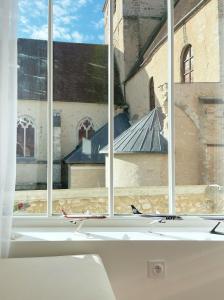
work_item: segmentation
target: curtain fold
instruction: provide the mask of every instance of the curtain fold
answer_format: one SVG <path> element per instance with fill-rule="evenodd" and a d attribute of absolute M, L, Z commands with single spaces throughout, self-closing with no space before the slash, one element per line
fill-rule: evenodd
<path fill-rule="evenodd" d="M 9 252 L 12 220 L 16 174 L 16 129 L 17 107 L 17 39 L 16 35 L 17 13 L 17 0 L 0 0 L 0 257 L 7 257 Z"/>

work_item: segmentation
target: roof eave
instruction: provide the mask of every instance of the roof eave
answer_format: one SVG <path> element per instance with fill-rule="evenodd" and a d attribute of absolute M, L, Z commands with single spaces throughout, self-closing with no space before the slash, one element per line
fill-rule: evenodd
<path fill-rule="evenodd" d="M 81 161 L 77 162 L 68 162 L 65 164 L 72 165 L 105 165 L 105 162 L 95 162 L 91 161 L 93 162 L 89 161 L 91 162 L 84 161 Z"/>
<path fill-rule="evenodd" d="M 117 154 L 121 155 L 119 154 L 168 154 L 168 152 L 166 151 L 122 151 L 124 152 L 120 151 L 118 152 L 114 151 L 115 156 Z M 104 152 L 102 153 L 108 155 L 108 152 Z"/>

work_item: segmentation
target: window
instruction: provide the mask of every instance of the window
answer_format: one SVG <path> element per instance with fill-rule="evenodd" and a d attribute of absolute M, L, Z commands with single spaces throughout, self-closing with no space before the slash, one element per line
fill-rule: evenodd
<path fill-rule="evenodd" d="M 46 214 L 47 210 L 47 191 L 48 155 L 51 151 L 48 151 L 49 132 L 48 131 L 50 122 L 48 118 L 47 83 L 48 77 L 47 62 L 47 48 L 46 35 L 48 27 L 48 8 L 46 0 L 34 0 L 30 3 L 18 0 L 19 18 L 18 17 L 17 35 L 18 39 L 17 44 L 18 83 L 17 120 L 17 152 L 16 181 L 15 202 L 14 209 L 16 215 L 29 215 Z M 60 133 L 60 127 L 52 127 L 52 141 L 58 148 L 57 157 L 54 152 L 54 164 L 53 169 L 57 170 L 58 177 L 61 175 L 57 164 L 60 156 L 60 148 L 58 145 L 58 137 Z M 30 31 L 31 25 L 39 21 L 45 32 L 39 31 L 34 34 Z M 24 196 L 26 192 L 30 193 L 28 197 Z M 33 9 L 37 14 L 32 14 Z M 53 122 L 53 111 L 52 113 L 52 124 Z M 26 24 L 22 21 L 27 20 Z M 53 182 L 56 182 L 54 177 Z"/>
<path fill-rule="evenodd" d="M 155 107 L 155 96 L 154 85 L 154 81 L 153 76 L 150 80 L 149 85 L 149 97 L 150 111 L 154 109 Z"/>
<path fill-rule="evenodd" d="M 94 130 L 94 126 L 92 121 L 91 118 L 87 117 L 80 121 L 78 128 L 78 133 L 79 143 L 81 142 L 83 138 L 90 139 L 93 135 L 95 131 Z"/>
<path fill-rule="evenodd" d="M 72 6 L 70 2 L 63 11 L 70 18 L 72 26 L 64 22 L 65 18 L 56 15 L 57 27 L 63 28 L 64 35 L 55 34 L 53 57 L 49 54 L 49 59 L 53 64 L 53 80 L 47 76 L 47 43 L 33 38 L 34 34 L 20 42 L 19 95 L 19 115 L 25 116 L 29 112 L 34 117 L 39 131 L 30 120 L 19 118 L 17 155 L 21 157 L 31 157 L 35 155 L 35 160 L 21 160 L 24 164 L 17 168 L 20 188 L 38 190 L 27 193 L 31 207 L 28 212 L 60 215 L 62 207 L 70 213 L 83 213 L 87 211 L 98 214 L 121 215 L 131 214 L 130 204 L 134 204 L 142 213 L 152 213 L 209 214 L 222 212 L 224 184 L 223 179 L 223 129 L 224 104 L 220 99 L 223 93 L 222 80 L 222 62 L 220 55 L 223 45 L 224 34 L 217 30 L 215 40 L 212 36 L 213 29 L 218 27 L 217 22 L 223 23 L 211 14 L 211 28 L 196 26 L 192 24 L 207 24 L 208 14 L 216 8 L 212 7 L 197 6 L 191 0 L 188 6 L 181 5 L 185 0 L 177 1 L 178 12 L 175 16 L 176 27 L 173 33 L 172 24 L 162 28 L 158 26 L 159 20 L 172 19 L 171 1 L 153 1 L 125 1 L 119 20 L 113 16 L 112 1 L 105 1 L 104 15 L 110 17 L 110 22 L 105 22 L 105 40 L 109 42 L 109 64 L 108 60 L 108 45 L 102 41 L 102 20 L 104 16 L 99 12 L 98 19 L 92 20 L 91 32 L 87 33 L 89 26 L 79 35 L 70 30 L 76 21 L 76 16 L 71 16 Z M 78 7 L 80 14 L 79 23 L 85 26 L 87 16 L 93 18 L 94 1 L 89 1 L 84 10 Z M 52 97 L 46 98 L 47 82 L 52 84 L 54 89 Z M 49 124 L 55 111 L 61 116 L 54 120 L 51 128 Z M 222 11 L 221 1 L 217 7 L 217 14 Z M 198 37 L 198 42 L 190 46 L 189 41 L 196 41 Z M 47 191 L 38 192 L 41 186 L 45 190 L 47 185 Z M 194 60 L 194 53 L 200 53 Z M 108 68 L 111 75 L 108 82 Z M 22 194 L 17 193 L 19 201 Z M 52 194 L 52 186 L 56 189 Z M 112 21 L 114 26 L 109 28 Z"/>
<path fill-rule="evenodd" d="M 118 1 L 114 0 L 114 14 L 115 14 L 117 7 L 117 3 L 116 2 Z"/>
<path fill-rule="evenodd" d="M 19 117 L 17 123 L 17 157 L 30 158 L 34 157 L 35 149 L 35 130 L 33 122 L 30 117 L 25 116 L 23 117 Z"/>
<path fill-rule="evenodd" d="M 193 76 L 194 68 L 193 70 L 194 64 L 194 62 L 193 49 L 191 45 L 189 45 L 184 48 L 182 56 L 182 82 L 186 83 L 190 83 L 193 82 Z"/>

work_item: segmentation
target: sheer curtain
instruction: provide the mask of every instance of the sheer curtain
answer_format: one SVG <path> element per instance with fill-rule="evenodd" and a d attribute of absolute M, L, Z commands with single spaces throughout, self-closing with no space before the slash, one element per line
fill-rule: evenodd
<path fill-rule="evenodd" d="M 16 28 L 17 6 L 17 0 L 0 0 L 0 257 L 7 257 L 9 249 L 12 218 L 14 197 L 16 172 L 16 128 L 17 106 L 17 49 Z"/>

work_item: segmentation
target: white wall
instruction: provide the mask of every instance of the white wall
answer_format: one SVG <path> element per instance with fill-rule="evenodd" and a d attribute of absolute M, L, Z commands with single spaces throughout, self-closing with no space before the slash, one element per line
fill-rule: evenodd
<path fill-rule="evenodd" d="M 224 265 L 224 243 L 221 241 L 130 241 L 117 241 L 82 241 L 46 242 L 42 241 L 26 242 L 13 242 L 11 253 L 12 257 L 61 255 L 76 254 L 95 253 L 100 255 L 107 270 L 114 291 L 118 300 L 187 300 L 218 300 L 223 299 Z M 147 278 L 147 272 L 146 265 L 148 260 L 154 260 L 157 259 L 165 259 L 167 267 L 167 275 L 165 280 L 155 280 Z"/>
<path fill-rule="evenodd" d="M 78 127 L 80 120 L 86 117 L 90 117 L 94 124 L 94 129 L 97 130 L 101 127 L 106 124 L 108 120 L 107 115 L 107 104 L 84 103 L 70 102 L 65 102 L 56 101 L 54 104 L 54 110 L 60 113 L 61 119 L 61 151 L 62 157 L 64 157 L 74 150 L 78 143 Z M 47 139 L 47 101 L 40 101 L 18 100 L 18 116 L 25 115 L 31 116 L 33 120 L 36 127 L 36 151 L 35 155 L 36 159 L 46 160 L 47 154 L 47 147 L 46 143 Z"/>

